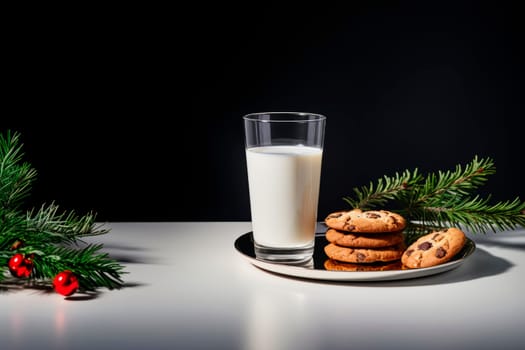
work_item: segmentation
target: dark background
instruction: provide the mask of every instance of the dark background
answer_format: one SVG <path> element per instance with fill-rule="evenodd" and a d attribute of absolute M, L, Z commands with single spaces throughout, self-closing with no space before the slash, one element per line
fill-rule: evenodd
<path fill-rule="evenodd" d="M 302 5 L 288 8 L 267 4 L 252 7 L 196 4 L 167 8 L 142 7 L 96 8 L 27 8 L 11 12 L 3 36 L 3 90 L 0 129 L 21 132 L 27 159 L 39 172 L 28 207 L 51 201 L 78 212 L 95 211 L 102 221 L 141 221 L 250 220 L 244 149 L 242 115 L 264 111 L 306 111 L 327 115 L 327 125 L 318 216 L 346 207 L 341 197 L 352 193 L 352 188 L 408 168 L 419 168 L 422 172 L 453 169 L 456 164 L 467 164 L 476 155 L 495 158 L 497 172 L 479 193 L 492 193 L 494 201 L 524 197 L 523 168 L 523 37 L 522 12 L 511 3 L 454 2 L 452 6 L 370 1 L 342 6 Z"/>

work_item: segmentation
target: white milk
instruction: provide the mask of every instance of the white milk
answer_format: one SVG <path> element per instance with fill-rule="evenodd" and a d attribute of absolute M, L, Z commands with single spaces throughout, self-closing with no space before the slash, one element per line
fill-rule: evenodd
<path fill-rule="evenodd" d="M 315 237 L 320 180 L 322 153 L 322 149 L 300 146 L 270 146 L 253 148 L 246 150 L 253 233 L 256 244 L 272 247 L 288 248 L 312 244 Z"/>

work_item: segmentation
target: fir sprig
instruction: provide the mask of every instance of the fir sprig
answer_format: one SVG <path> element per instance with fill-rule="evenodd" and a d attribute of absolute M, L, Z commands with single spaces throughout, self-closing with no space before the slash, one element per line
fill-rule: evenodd
<path fill-rule="evenodd" d="M 365 186 L 354 188 L 355 198 L 349 196 L 343 198 L 351 207 L 365 210 L 371 208 L 385 205 L 388 201 L 393 200 L 403 192 L 410 189 L 421 181 L 422 177 L 416 168 L 413 172 L 406 170 L 400 174 L 396 172 L 393 177 L 385 176 L 379 179 L 375 182 L 371 181 L 368 186 Z"/>
<path fill-rule="evenodd" d="M 109 230 L 104 228 L 100 225 L 95 224 L 96 213 L 90 212 L 81 216 L 72 211 L 61 211 L 59 206 L 53 203 L 47 205 L 43 204 L 38 210 L 32 209 L 27 212 L 26 219 L 27 226 L 24 231 L 33 239 L 39 237 L 54 243 L 73 243 L 77 241 L 82 237 L 87 236 L 101 235 L 109 232 Z"/>
<path fill-rule="evenodd" d="M 4 211 L 11 212 L 18 209 L 22 205 L 24 200 L 29 196 L 32 183 L 36 179 L 37 173 L 35 169 L 33 169 L 29 163 L 23 161 L 23 155 L 22 146 L 20 142 L 20 134 L 7 131 L 5 137 L 0 134 L 0 208 Z"/>
<path fill-rule="evenodd" d="M 444 203 L 439 205 L 438 201 L 434 199 L 434 205 L 422 206 L 412 210 L 411 217 L 422 217 L 424 222 L 429 225 L 442 226 L 445 224 L 451 226 L 463 226 L 473 232 L 485 232 L 488 230 L 495 232 L 498 230 L 511 230 L 515 229 L 519 226 L 525 226 L 525 217 L 522 213 L 525 208 L 525 202 L 521 202 L 518 196 L 512 201 L 502 201 L 494 203 L 490 203 L 490 197 L 483 198 L 479 196 L 474 197 L 460 197 L 455 200 Z"/>
<path fill-rule="evenodd" d="M 72 249 L 71 247 L 47 245 L 40 250 L 25 249 L 21 250 L 27 254 L 34 254 L 34 262 L 33 277 L 37 279 L 44 279 L 50 276 L 54 276 L 58 273 L 65 270 L 70 270 L 78 276 L 79 282 L 83 290 L 92 291 L 99 287 L 105 287 L 109 289 L 119 288 L 123 282 L 121 278 L 123 267 L 109 257 L 107 253 L 101 253 L 102 244 L 92 244 L 80 249 Z"/>
<path fill-rule="evenodd" d="M 20 134 L 8 132 L 4 135 L 0 135 L 0 281 L 4 281 L 8 272 L 7 262 L 16 252 L 30 257 L 33 264 L 33 269 L 27 281 L 28 285 L 37 282 L 50 284 L 54 276 L 61 271 L 70 270 L 78 277 L 81 290 L 92 291 L 100 287 L 118 288 L 123 285 L 122 276 L 125 272 L 122 265 L 101 251 L 103 244 L 86 245 L 82 240 L 83 237 L 105 234 L 110 231 L 96 224 L 96 214 L 91 212 L 84 215 L 79 215 L 73 211 L 62 210 L 56 203 L 44 204 L 40 208 L 27 211 L 21 209 L 25 199 L 29 196 L 32 185 L 37 173 L 28 162 L 23 162 L 22 144 L 20 140 Z"/>
<path fill-rule="evenodd" d="M 463 168 L 460 164 L 456 166 L 454 171 L 449 170 L 445 171 L 440 170 L 436 173 L 429 173 L 426 177 L 418 179 L 423 181 L 413 188 L 412 197 L 408 198 L 404 194 L 400 197 L 408 204 L 414 205 L 416 208 L 418 204 L 434 200 L 442 201 L 451 198 L 456 198 L 470 195 L 472 191 L 478 188 L 487 182 L 489 175 L 495 174 L 496 171 L 493 159 L 488 158 L 480 159 L 477 156 Z"/>
<path fill-rule="evenodd" d="M 342 198 L 353 208 L 372 209 L 392 204 L 401 209 L 393 209 L 408 219 L 409 225 L 407 232 L 411 235 L 422 234 L 436 227 L 451 226 L 461 226 L 473 232 L 487 233 L 487 231 L 510 230 L 525 226 L 525 204 L 518 196 L 513 200 L 502 201 L 494 203 L 490 202 L 491 196 L 484 198 L 474 192 L 488 181 L 488 177 L 496 172 L 494 161 L 490 158 L 479 158 L 475 156 L 472 161 L 464 166 L 457 165 L 454 170 L 433 172 L 423 176 L 419 175 L 418 170 L 404 171 L 402 177 L 397 173 L 393 176 L 384 176 L 366 187 L 354 187 L 355 198 L 347 197 Z M 406 187 L 402 179 L 409 180 Z"/>

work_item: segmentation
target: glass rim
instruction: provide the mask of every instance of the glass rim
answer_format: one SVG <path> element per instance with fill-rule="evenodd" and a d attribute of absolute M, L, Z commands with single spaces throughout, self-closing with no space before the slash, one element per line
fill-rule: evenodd
<path fill-rule="evenodd" d="M 257 112 L 244 115 L 243 119 L 247 121 L 260 122 L 266 123 L 269 122 L 308 122 L 323 121 L 327 117 L 321 114 L 305 112 Z M 268 119 L 261 119 L 262 116 L 268 116 Z"/>

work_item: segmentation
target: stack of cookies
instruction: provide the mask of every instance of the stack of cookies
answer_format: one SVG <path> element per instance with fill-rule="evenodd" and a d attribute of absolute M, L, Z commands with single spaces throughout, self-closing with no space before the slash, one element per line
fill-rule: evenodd
<path fill-rule="evenodd" d="M 355 271 L 364 271 L 402 269 L 401 258 L 405 250 L 403 230 L 406 226 L 406 220 L 399 214 L 384 210 L 377 210 L 363 211 L 359 209 L 355 209 L 347 211 L 339 211 L 326 216 L 325 223 L 328 227 L 325 236 L 330 243 L 323 248 L 329 259 L 323 264 L 327 270 Z"/>

